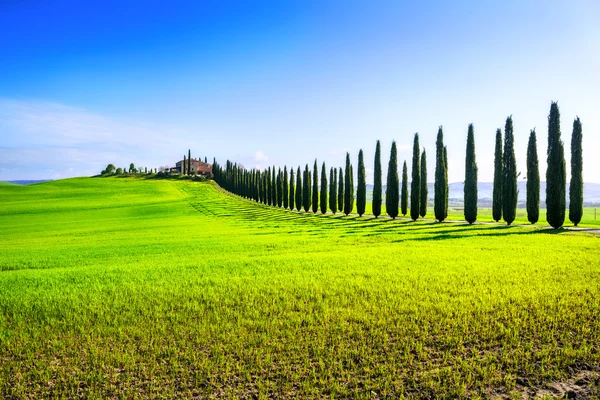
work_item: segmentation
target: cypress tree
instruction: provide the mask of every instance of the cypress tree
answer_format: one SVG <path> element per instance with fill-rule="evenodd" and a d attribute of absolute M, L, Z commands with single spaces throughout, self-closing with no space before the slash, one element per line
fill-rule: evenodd
<path fill-rule="evenodd" d="M 407 165 L 405 160 L 403 163 L 402 177 L 401 190 L 400 209 L 403 216 L 407 215 L 408 207 L 408 180 Z"/>
<path fill-rule="evenodd" d="M 537 142 L 535 128 L 530 133 L 527 150 L 527 181 L 526 185 L 527 205 L 527 213 L 528 219 L 531 224 L 535 224 L 539 219 L 540 187 L 540 182 L 538 161 L 537 148 Z"/>
<path fill-rule="evenodd" d="M 448 189 L 447 172 L 447 152 L 443 143 L 443 127 L 439 126 L 436 142 L 436 165 L 435 172 L 434 195 L 434 208 L 435 218 L 440 222 L 444 221 L 447 216 Z"/>
<path fill-rule="evenodd" d="M 321 176 L 321 180 L 320 203 L 320 209 L 322 214 L 325 214 L 327 211 L 327 192 L 328 194 L 327 180 L 326 167 L 324 162 L 322 163 Z"/>
<path fill-rule="evenodd" d="M 312 186 L 312 209 L 313 213 L 316 213 L 319 208 L 319 190 L 318 183 L 319 177 L 317 164 L 317 160 L 315 158 L 313 169 L 312 179 L 313 177 Z"/>
<path fill-rule="evenodd" d="M 278 187 L 276 179 L 276 170 L 274 165 L 272 168 L 272 172 L 271 181 L 272 183 L 271 188 L 272 194 L 271 192 L 272 200 L 272 205 L 275 206 L 277 205 L 277 189 Z"/>
<path fill-rule="evenodd" d="M 182 175 L 185 175 L 186 173 L 187 159 L 185 155 L 186 154 L 184 154 L 182 166 L 182 172 L 181 170 Z"/>
<path fill-rule="evenodd" d="M 465 167 L 464 196 L 464 216 L 466 221 L 470 224 L 474 223 L 477 218 L 478 208 L 477 210 L 478 190 L 477 186 L 478 174 L 478 169 L 476 161 L 475 149 L 474 132 L 473 124 L 469 124 L 466 150 Z"/>
<path fill-rule="evenodd" d="M 330 170 L 329 196 L 329 207 L 334 215 L 337 211 L 337 198 L 336 194 L 337 188 L 337 169 L 332 167 Z"/>
<path fill-rule="evenodd" d="M 546 184 L 546 194 L 547 222 L 556 229 L 560 228 L 564 224 L 566 204 L 566 169 L 564 157 L 564 150 L 563 143 L 561 139 L 560 122 L 560 115 L 557 103 L 552 101 L 549 118 L 547 159 Z"/>
<path fill-rule="evenodd" d="M 381 214 L 382 194 L 382 180 L 381 157 L 380 142 L 381 141 L 377 140 L 375 155 L 374 168 L 374 181 L 372 203 L 372 209 L 373 215 L 377 218 Z"/>
<path fill-rule="evenodd" d="M 497 223 L 502 217 L 502 205 L 503 169 L 503 159 L 502 136 L 501 129 L 498 128 L 496 132 L 495 150 L 494 157 L 494 170 L 493 193 L 492 212 L 493 218 Z"/>
<path fill-rule="evenodd" d="M 420 211 L 420 216 L 424 218 L 427 213 L 428 189 L 427 178 L 426 155 L 425 148 L 421 155 L 421 183 L 420 194 L 421 198 Z"/>
<path fill-rule="evenodd" d="M 308 167 L 308 164 L 306 164 L 303 176 L 303 207 L 306 213 L 307 212 L 308 212 L 310 208 L 311 194 L 310 190 L 311 186 Z"/>
<path fill-rule="evenodd" d="M 399 185 L 397 161 L 397 150 L 395 141 L 393 140 L 390 155 L 388 167 L 386 193 L 386 209 L 387 213 L 391 218 L 395 219 L 398 215 Z"/>
<path fill-rule="evenodd" d="M 302 180 L 301 171 L 300 167 L 297 168 L 296 181 L 296 187 L 295 202 L 297 211 L 300 212 L 302 208 L 303 200 L 303 195 L 302 191 L 303 187 Z"/>
<path fill-rule="evenodd" d="M 341 167 L 339 168 L 338 181 L 338 192 L 337 196 L 338 206 L 338 210 L 343 213 L 344 205 L 344 177 L 343 172 Z"/>
<path fill-rule="evenodd" d="M 418 219 L 420 211 L 420 153 L 420 149 L 419 138 L 418 133 L 415 133 L 414 138 L 413 150 L 412 171 L 411 194 L 411 211 L 410 209 L 411 218 L 415 221 Z"/>
<path fill-rule="evenodd" d="M 263 204 L 268 205 L 268 197 L 269 190 L 268 185 L 269 175 L 267 170 L 264 170 L 262 176 L 263 174 Z"/>
<path fill-rule="evenodd" d="M 291 168 L 290 168 L 289 189 L 289 208 L 290 210 L 294 210 L 295 204 L 295 197 L 294 182 L 295 184 L 294 177 L 294 171 L 293 167 Z"/>
<path fill-rule="evenodd" d="M 358 165 L 358 174 L 357 199 L 357 213 L 361 216 L 365 213 L 366 205 L 366 180 L 364 162 L 364 158 L 363 151 L 362 148 L 359 152 Z"/>
<path fill-rule="evenodd" d="M 569 192 L 570 203 L 569 210 L 569 219 L 576 227 L 582 219 L 583 209 L 583 187 L 582 166 L 583 162 L 582 157 L 582 125 L 578 116 L 574 121 L 571 142 L 571 178 Z"/>
<path fill-rule="evenodd" d="M 277 206 L 281 208 L 283 204 L 283 179 L 282 172 L 280 168 L 278 168 L 277 179 Z"/>
<path fill-rule="evenodd" d="M 352 166 L 351 167 L 349 152 L 346 155 L 345 181 L 344 188 L 344 214 L 348 215 L 352 212 L 354 199 L 353 193 L 354 191 L 353 185 L 353 181 Z"/>
<path fill-rule="evenodd" d="M 288 201 L 288 196 L 289 184 L 288 179 L 287 166 L 284 166 L 283 175 L 282 193 L 283 201 L 283 206 L 286 210 L 287 209 L 289 204 Z"/>
<path fill-rule="evenodd" d="M 191 175 L 191 151 L 189 148 L 188 153 L 188 159 L 187 174 L 190 175 Z"/>
<path fill-rule="evenodd" d="M 514 142 L 512 116 L 509 116 L 506 121 L 505 128 L 503 167 L 503 191 L 502 195 L 503 205 L 503 218 L 509 226 L 514 220 L 516 216 L 517 198 L 518 195 L 517 180 L 516 161 L 514 151 Z"/>

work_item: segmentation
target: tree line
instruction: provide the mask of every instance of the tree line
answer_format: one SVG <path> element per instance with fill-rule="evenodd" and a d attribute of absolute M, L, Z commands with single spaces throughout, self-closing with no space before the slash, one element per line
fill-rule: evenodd
<path fill-rule="evenodd" d="M 229 160 L 222 166 L 216 160 L 213 164 L 214 180 L 227 191 L 266 205 L 293 210 L 316 213 L 339 212 L 348 215 L 353 212 L 355 200 L 357 213 L 360 217 L 366 213 L 367 195 L 364 155 L 362 148 L 358 153 L 357 168 L 357 183 L 355 187 L 353 168 L 350 155 L 346 153 L 345 168 L 327 167 L 324 161 L 320 169 L 316 159 L 311 168 L 307 163 L 304 168 L 270 167 L 266 169 L 248 169 Z M 388 164 L 385 200 L 383 196 L 381 153 L 380 140 L 376 144 L 374 167 L 374 182 L 372 196 L 372 213 L 376 218 L 381 215 L 383 203 L 388 216 L 394 219 L 400 215 L 409 215 L 413 221 L 426 216 L 428 196 L 426 151 L 420 147 L 419 134 L 415 133 L 413 140 L 413 148 L 409 199 L 407 162 L 403 161 L 401 181 L 399 176 L 396 141 L 392 142 Z M 517 170 L 515 154 L 512 115 L 506 119 L 503 136 L 502 129 L 497 129 L 494 157 L 494 172 L 492 214 L 495 221 L 502 219 L 509 225 L 515 220 L 518 194 L 517 181 L 520 174 Z M 566 171 L 563 143 L 561 139 L 559 110 L 557 102 L 552 102 L 548 119 L 548 141 L 546 183 L 547 222 L 554 228 L 559 228 L 564 224 L 566 209 Z M 571 173 L 569 218 L 575 226 L 582 220 L 583 208 L 582 152 L 582 125 L 577 117 L 574 122 L 571 144 Z M 448 156 L 443 134 L 443 126 L 437 132 L 435 159 L 434 194 L 434 217 L 441 222 L 448 218 Z M 467 130 L 464 190 L 464 219 L 471 224 L 477 221 L 478 205 L 477 189 L 478 169 L 475 153 L 475 128 L 471 123 Z M 539 220 L 540 186 L 536 133 L 534 128 L 530 133 L 527 151 L 527 215 L 530 223 L 535 224 Z"/>

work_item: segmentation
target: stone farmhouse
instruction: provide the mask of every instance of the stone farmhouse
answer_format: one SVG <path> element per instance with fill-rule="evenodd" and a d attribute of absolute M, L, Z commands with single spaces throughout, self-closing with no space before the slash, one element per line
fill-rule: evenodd
<path fill-rule="evenodd" d="M 212 164 L 196 159 L 192 158 L 190 161 L 191 165 L 191 171 L 195 171 L 197 175 L 212 176 Z M 183 173 L 184 169 L 183 170 L 184 160 L 181 160 L 176 163 L 176 166 L 173 172 Z M 187 170 L 188 161 L 186 158 L 185 163 L 185 167 Z"/>

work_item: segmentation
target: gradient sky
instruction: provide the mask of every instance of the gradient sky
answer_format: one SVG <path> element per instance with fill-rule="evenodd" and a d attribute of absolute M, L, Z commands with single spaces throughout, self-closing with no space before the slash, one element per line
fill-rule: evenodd
<path fill-rule="evenodd" d="M 600 73 L 600 1 L 418 1 L 275 1 L 271 2 L 229 1 L 132 1 L 3 0 L 0 9 L 0 180 L 49 179 L 96 174 L 108 164 L 156 167 L 174 164 L 190 147 L 193 155 L 240 162 L 247 167 L 322 162 L 341 167 L 347 150 L 355 162 L 359 148 L 364 149 L 370 181 L 376 139 L 382 140 L 384 165 L 393 139 L 399 144 L 399 162 L 411 159 L 413 133 L 418 132 L 428 153 L 430 182 L 433 178 L 436 130 L 443 124 L 449 155 L 449 181 L 463 181 L 467 124 L 474 123 L 480 182 L 493 180 L 494 130 L 503 126 L 507 115 L 513 115 L 518 168 L 525 175 L 525 153 L 530 129 L 537 128 L 542 181 L 545 168 L 548 114 L 551 100 L 559 101 L 562 133 L 568 158 L 573 119 L 579 115 L 583 125 L 585 182 L 600 182 Z"/>

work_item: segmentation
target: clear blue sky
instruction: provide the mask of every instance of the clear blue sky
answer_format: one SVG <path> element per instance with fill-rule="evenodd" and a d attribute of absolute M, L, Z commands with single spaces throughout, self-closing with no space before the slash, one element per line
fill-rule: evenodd
<path fill-rule="evenodd" d="M 584 124 L 584 181 L 600 183 L 600 96 L 600 29 L 596 19 L 600 14 L 599 1 L 501 1 L 421 2 L 309 1 L 238 2 L 226 1 L 128 1 L 4 0 L 0 8 L 0 180 L 54 178 L 96 174 L 110 162 L 123 167 L 131 162 L 150 167 L 173 164 L 191 147 L 193 155 L 235 160 L 247 166 L 312 164 L 314 159 L 340 167 L 348 150 L 355 161 L 359 148 L 365 149 L 367 167 L 371 171 L 375 140 L 381 139 L 385 164 L 392 139 L 398 141 L 400 161 L 410 160 L 413 133 L 418 132 L 429 157 L 429 178 L 433 178 L 434 143 L 438 125 L 443 125 L 448 146 L 451 182 L 463 181 L 465 144 L 468 124 L 474 122 L 480 181 L 492 181 L 494 133 L 513 114 L 519 170 L 525 173 L 525 152 L 529 130 L 537 128 L 541 169 L 544 174 L 548 113 L 551 100 L 559 101 L 563 138 L 568 156 L 573 119 L 578 115 Z"/>

